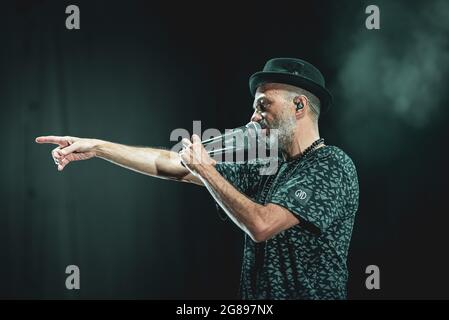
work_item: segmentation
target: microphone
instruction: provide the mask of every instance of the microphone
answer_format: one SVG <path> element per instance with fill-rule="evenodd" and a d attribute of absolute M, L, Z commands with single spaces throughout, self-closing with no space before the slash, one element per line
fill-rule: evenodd
<path fill-rule="evenodd" d="M 253 147 L 252 143 L 256 144 L 259 137 L 262 129 L 260 123 L 251 121 L 244 126 L 239 127 L 231 130 L 220 136 L 215 137 L 202 141 L 201 142 L 208 152 L 208 154 L 212 156 L 223 153 L 232 152 L 249 149 L 249 148 Z M 217 149 L 207 150 L 212 147 L 217 144 L 221 147 Z"/>

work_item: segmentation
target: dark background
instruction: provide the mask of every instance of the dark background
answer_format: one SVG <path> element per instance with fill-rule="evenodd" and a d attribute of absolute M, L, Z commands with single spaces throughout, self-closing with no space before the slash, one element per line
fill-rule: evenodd
<path fill-rule="evenodd" d="M 446 1 L 377 1 L 243 2 L 179 3 L 153 4 L 149 1 L 2 1 L 0 24 L 0 130 L 1 136 L 0 197 L 0 298 L 145 298 L 158 299 L 237 298 L 243 240 L 243 233 L 230 222 L 221 222 L 209 193 L 200 187 L 155 179 L 126 170 L 98 159 L 71 164 L 61 173 L 57 171 L 50 156 L 51 147 L 34 144 L 35 136 L 51 134 L 99 138 L 130 145 L 171 147 L 170 134 L 176 127 L 192 131 L 192 120 L 201 120 L 203 128 L 232 128 L 247 123 L 251 114 L 252 99 L 248 89 L 248 78 L 270 58 L 282 56 L 304 58 L 319 67 L 336 99 L 333 109 L 320 120 L 320 130 L 327 144 L 340 146 L 352 157 L 358 169 L 360 186 L 360 203 L 349 254 L 349 299 L 449 298 L 447 209 L 448 163 L 447 138 L 449 6 Z M 81 272 L 81 291 L 65 289 L 65 267 L 71 264 L 79 265 Z M 382 289 L 369 291 L 365 287 L 365 268 L 372 263 L 380 267 Z M 65 9 L 68 4 L 77 4 L 81 12 L 81 30 L 67 30 Z M 368 4 L 377 4 L 381 12 L 381 30 L 367 30 L 365 9 Z"/>

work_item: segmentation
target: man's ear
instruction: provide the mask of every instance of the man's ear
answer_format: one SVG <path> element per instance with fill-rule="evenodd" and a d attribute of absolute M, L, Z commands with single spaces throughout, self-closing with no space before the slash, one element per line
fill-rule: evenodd
<path fill-rule="evenodd" d="M 306 104 L 308 108 L 308 102 L 307 98 L 303 95 L 298 95 L 300 96 L 296 96 L 293 101 L 296 107 L 296 117 L 299 118 L 305 115 L 305 110 Z"/>

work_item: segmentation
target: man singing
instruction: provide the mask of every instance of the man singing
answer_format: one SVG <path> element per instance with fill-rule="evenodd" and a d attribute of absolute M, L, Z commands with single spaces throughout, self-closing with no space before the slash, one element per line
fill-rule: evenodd
<path fill-rule="evenodd" d="M 277 168 L 271 175 L 262 175 L 260 170 L 262 163 L 258 161 L 216 163 L 204 148 L 199 137 L 193 134 L 192 139 L 182 139 L 183 149 L 178 153 L 167 150 L 127 146 L 101 140 L 71 137 L 50 136 L 38 137 L 35 142 L 59 144 L 52 152 L 52 156 L 60 172 L 70 162 L 98 157 L 132 170 L 155 177 L 187 182 L 205 186 L 230 219 L 245 232 L 245 244 L 240 287 L 240 294 L 243 299 L 345 299 L 347 295 L 347 257 L 359 195 L 358 180 L 355 167 L 351 159 L 339 148 L 325 144 L 319 134 L 318 121 L 321 112 L 330 106 L 332 98 L 325 86 L 325 81 L 319 70 L 304 60 L 288 58 L 276 58 L 267 62 L 263 70 L 252 75 L 249 80 L 250 90 L 254 98 L 254 112 L 250 120 L 259 123 L 268 137 L 271 130 L 277 130 L 280 156 Z"/>

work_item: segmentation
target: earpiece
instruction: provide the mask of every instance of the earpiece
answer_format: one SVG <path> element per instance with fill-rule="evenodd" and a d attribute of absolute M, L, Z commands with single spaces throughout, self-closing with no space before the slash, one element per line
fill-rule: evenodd
<path fill-rule="evenodd" d="M 296 111 L 298 111 L 302 109 L 304 107 L 302 103 L 300 102 L 299 102 L 296 104 L 297 108 L 296 106 Z"/>

